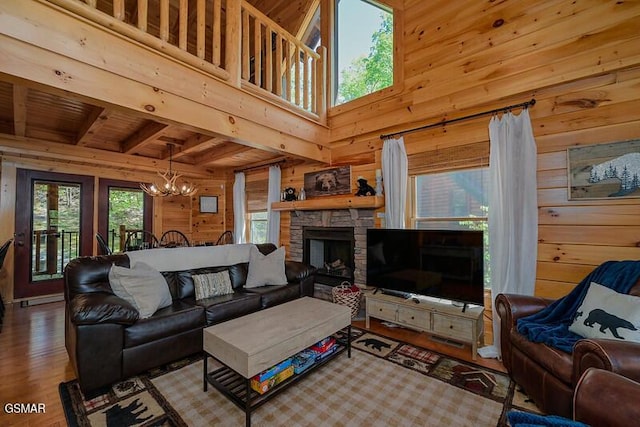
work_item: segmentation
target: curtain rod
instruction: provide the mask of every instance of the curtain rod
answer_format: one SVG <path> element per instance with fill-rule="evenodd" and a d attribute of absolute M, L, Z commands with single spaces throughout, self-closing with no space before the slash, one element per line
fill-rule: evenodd
<path fill-rule="evenodd" d="M 506 112 L 516 108 L 525 108 L 535 105 L 536 101 L 534 98 L 529 101 L 504 107 L 457 118 L 449 120 L 445 120 L 435 123 L 410 129 L 394 133 L 380 135 L 380 139 L 386 139 L 431 128 L 457 122 L 471 119 L 488 115 L 496 114 L 502 112 Z"/>
<path fill-rule="evenodd" d="M 278 165 L 287 161 L 284 158 L 279 160 L 259 165 L 251 166 L 244 168 L 235 169 L 233 172 L 236 173 L 240 172 L 244 172 L 257 169 L 267 168 L 274 165 Z"/>

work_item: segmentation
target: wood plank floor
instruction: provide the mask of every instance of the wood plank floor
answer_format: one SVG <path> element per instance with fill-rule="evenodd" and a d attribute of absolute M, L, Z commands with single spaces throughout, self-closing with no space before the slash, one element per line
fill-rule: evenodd
<path fill-rule="evenodd" d="M 46 304 L 21 308 L 17 305 L 7 305 L 0 336 L 0 404 L 0 426 L 65 426 L 66 422 L 58 393 L 58 385 L 75 377 L 64 346 L 64 302 Z M 388 328 L 372 318 L 371 330 L 390 337 L 434 350 L 464 360 L 471 361 L 471 353 L 468 345 L 461 349 L 432 341 L 425 334 L 401 328 Z M 4 405 L 9 403 L 43 403 L 47 411 L 43 414 L 7 414 Z M 495 369 L 504 370 L 500 362 L 493 359 L 478 359 L 475 363 Z M 364 322 L 355 321 L 353 325 L 364 329 Z M 491 327 L 489 322 L 487 329 Z"/>

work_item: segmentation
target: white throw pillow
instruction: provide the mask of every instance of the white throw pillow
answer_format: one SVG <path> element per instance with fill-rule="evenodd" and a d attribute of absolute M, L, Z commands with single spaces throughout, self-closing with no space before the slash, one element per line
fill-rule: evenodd
<path fill-rule="evenodd" d="M 640 342 L 640 297 L 622 294 L 604 286 L 591 282 L 584 300 L 578 309 L 569 330 L 586 338 L 596 338 L 622 340 L 636 342 Z"/>
<path fill-rule="evenodd" d="M 252 288 L 267 285 L 282 285 L 287 284 L 287 280 L 285 270 L 285 249 L 283 246 L 267 255 L 263 255 L 255 246 L 250 249 L 250 259 L 248 269 L 247 279 L 245 284 L 245 288 Z"/>
<path fill-rule="evenodd" d="M 133 305 L 139 312 L 141 318 L 147 318 L 154 314 L 159 308 L 167 307 L 172 304 L 172 297 L 167 282 L 160 272 L 151 267 L 146 264 L 138 262 L 133 268 L 129 268 L 112 265 L 109 274 L 109 280 L 111 288 L 116 295 L 124 299 Z"/>
<path fill-rule="evenodd" d="M 194 283 L 196 301 L 199 300 L 215 296 L 225 295 L 233 293 L 233 290 L 228 270 L 218 272 L 192 275 Z"/>

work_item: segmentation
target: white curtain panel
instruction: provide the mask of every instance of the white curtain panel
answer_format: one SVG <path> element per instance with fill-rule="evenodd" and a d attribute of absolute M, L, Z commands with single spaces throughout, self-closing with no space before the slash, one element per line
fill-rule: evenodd
<path fill-rule="evenodd" d="M 403 138 L 398 139 L 388 139 L 384 141 L 382 152 L 382 168 L 383 184 L 385 200 L 385 228 L 405 229 L 405 215 L 408 177 L 408 161 Z"/>
<path fill-rule="evenodd" d="M 242 171 L 235 174 L 235 180 L 233 188 L 234 227 L 235 243 L 246 243 L 246 204 L 245 179 L 245 175 Z"/>
<path fill-rule="evenodd" d="M 491 285 L 493 305 L 493 334 L 494 346 L 491 350 L 494 356 L 500 357 L 500 320 L 495 309 L 495 297 L 500 293 L 510 293 L 533 295 L 535 286 L 537 251 L 537 229 L 538 225 L 536 175 L 537 152 L 528 110 L 524 109 L 518 116 L 510 112 L 503 114 L 501 118 L 494 116 L 489 123 L 490 143 L 489 192 L 489 206 L 488 219 Z"/>
<path fill-rule="evenodd" d="M 268 225 L 267 238 L 267 242 L 273 243 L 274 245 L 279 246 L 280 236 L 280 212 L 272 210 L 271 206 L 273 202 L 277 202 L 280 201 L 281 193 L 281 170 L 279 165 L 269 166 L 268 196 L 267 197 L 267 221 Z"/>

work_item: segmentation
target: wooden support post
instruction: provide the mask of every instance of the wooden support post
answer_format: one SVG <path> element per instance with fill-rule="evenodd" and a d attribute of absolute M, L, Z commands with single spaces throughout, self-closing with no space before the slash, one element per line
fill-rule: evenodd
<path fill-rule="evenodd" d="M 165 42 L 169 40 L 169 0 L 160 0 L 160 27 L 159 31 L 160 39 Z"/>
<path fill-rule="evenodd" d="M 320 56 L 316 64 L 317 72 L 317 84 L 315 88 L 316 92 L 316 111 L 315 111 L 319 118 L 321 123 L 326 123 L 327 107 L 327 78 L 328 78 L 326 65 L 327 51 L 326 47 L 320 46 L 315 50 Z"/>
<path fill-rule="evenodd" d="M 240 87 L 241 83 L 241 69 L 240 56 L 242 51 L 241 28 L 241 0 L 226 0 L 226 23 L 225 68 L 229 75 L 229 83 L 234 86 Z"/>
<path fill-rule="evenodd" d="M 206 9 L 205 0 L 197 0 L 197 39 L 197 54 L 198 58 L 203 59 L 205 58 L 205 27 Z"/>
<path fill-rule="evenodd" d="M 179 19 L 179 48 L 185 51 L 187 50 L 188 28 L 188 0 L 180 0 Z"/>
<path fill-rule="evenodd" d="M 138 18 L 137 26 L 141 31 L 147 32 L 148 18 L 148 0 L 138 0 Z"/>
<path fill-rule="evenodd" d="M 213 5 L 213 14 L 212 21 L 213 19 L 212 52 L 212 61 L 214 65 L 219 66 L 221 65 L 221 44 L 222 40 L 221 27 L 221 19 L 222 11 L 221 0 L 214 0 Z"/>

